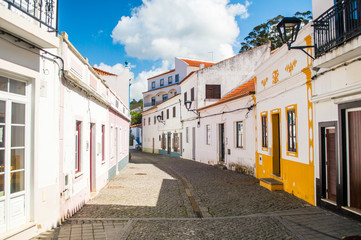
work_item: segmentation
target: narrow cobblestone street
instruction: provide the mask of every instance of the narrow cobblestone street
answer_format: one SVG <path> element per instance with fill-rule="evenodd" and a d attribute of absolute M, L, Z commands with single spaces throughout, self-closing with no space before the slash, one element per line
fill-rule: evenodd
<path fill-rule="evenodd" d="M 313 206 L 287 193 L 281 191 L 271 192 L 264 188 L 260 187 L 257 179 L 231 171 L 225 170 L 188 160 L 138 152 L 133 152 L 131 162 L 103 189 L 77 213 L 56 229 L 40 235 L 33 239 L 210 239 L 340 239 L 345 236 L 361 235 L 361 224 Z"/>

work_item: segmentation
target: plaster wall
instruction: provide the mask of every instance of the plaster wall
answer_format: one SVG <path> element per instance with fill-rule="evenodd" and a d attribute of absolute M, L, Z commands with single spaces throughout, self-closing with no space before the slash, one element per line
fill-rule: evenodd
<path fill-rule="evenodd" d="M 334 5 L 334 0 L 312 0 L 312 7 L 313 19 L 315 19 L 317 18 L 323 13 Z"/>

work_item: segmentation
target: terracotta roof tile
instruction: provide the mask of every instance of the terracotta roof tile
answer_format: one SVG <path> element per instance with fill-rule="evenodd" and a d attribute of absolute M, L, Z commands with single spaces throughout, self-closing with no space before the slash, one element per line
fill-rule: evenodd
<path fill-rule="evenodd" d="M 242 97 L 248 95 L 253 94 L 255 91 L 254 78 L 252 79 L 246 83 L 245 83 L 234 90 L 215 103 L 204 107 L 197 110 L 200 110 L 213 106 Z"/>
<path fill-rule="evenodd" d="M 142 126 L 142 123 L 139 124 L 131 125 L 130 128 L 141 126 Z"/>
<path fill-rule="evenodd" d="M 190 66 L 194 67 L 198 67 L 201 65 L 199 64 L 204 64 L 204 68 L 214 65 L 216 63 L 210 62 L 209 62 L 197 60 L 186 59 L 180 58 L 180 60 L 184 61 L 186 63 Z"/>
<path fill-rule="evenodd" d="M 95 67 L 92 68 L 100 75 L 105 76 L 118 76 L 116 74 L 110 73 L 103 70 L 99 69 Z"/>

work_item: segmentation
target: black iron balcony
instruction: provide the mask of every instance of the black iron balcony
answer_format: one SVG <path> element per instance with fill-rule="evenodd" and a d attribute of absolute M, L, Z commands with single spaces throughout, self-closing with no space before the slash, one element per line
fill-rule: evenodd
<path fill-rule="evenodd" d="M 45 26 L 47 29 L 47 31 L 57 31 L 57 0 L 1 0 L 7 3 L 9 9 L 14 8 L 22 12 L 39 22 L 40 26 L 41 27 Z"/>
<path fill-rule="evenodd" d="M 316 46 L 316 58 L 321 56 L 333 49 L 358 36 L 361 32 L 361 0 L 339 0 L 337 3 L 325 12 L 314 21 L 314 38 Z"/>

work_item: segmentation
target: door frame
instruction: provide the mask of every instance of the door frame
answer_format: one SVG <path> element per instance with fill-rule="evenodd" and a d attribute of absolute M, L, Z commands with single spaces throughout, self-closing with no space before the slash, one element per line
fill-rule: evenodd
<path fill-rule="evenodd" d="M 96 144 L 96 124 L 92 122 L 90 122 L 90 135 L 89 133 L 90 141 L 90 154 L 89 152 L 90 158 L 90 192 L 95 192 L 96 190 L 96 147 L 95 142 Z"/>
<path fill-rule="evenodd" d="M 339 122 L 338 126 L 340 130 L 338 141 L 339 143 L 339 158 L 338 171 L 339 177 L 338 179 L 340 183 L 337 188 L 337 204 L 339 205 L 348 207 L 349 205 L 348 179 L 349 178 L 348 167 L 348 143 L 347 124 L 347 120 L 346 115 L 348 110 L 361 107 L 361 101 L 354 101 L 356 102 L 344 103 L 338 105 L 338 112 Z"/>
<path fill-rule="evenodd" d="M 282 169 L 281 162 L 281 157 L 282 153 L 281 148 L 281 124 L 280 126 L 281 120 L 281 112 L 282 111 L 278 110 L 271 113 L 272 133 L 272 174 L 280 178 L 281 178 Z M 275 127 L 274 116 L 278 115 L 277 127 L 278 129 L 278 149 L 275 149 L 275 141 L 274 143 L 275 137 L 275 131 L 276 131 Z M 275 150 L 278 150 L 278 162 L 276 162 L 278 164 L 275 164 L 275 154 Z M 276 173 L 276 169 L 277 171 L 279 173 Z"/>
<path fill-rule="evenodd" d="M 218 149 L 219 147 L 218 156 L 219 156 L 218 161 L 221 163 L 225 163 L 226 154 L 225 152 L 226 148 L 225 137 L 225 123 L 219 123 L 218 126 Z M 223 125 L 223 129 L 222 127 Z"/>
<path fill-rule="evenodd" d="M 327 190 L 326 185 L 327 187 L 326 161 L 326 157 L 324 153 L 326 149 L 326 142 L 324 141 L 325 137 L 325 132 L 326 128 L 329 128 L 334 127 L 335 129 L 335 143 L 336 165 L 336 176 L 337 180 L 336 187 L 336 201 L 337 201 L 339 193 L 338 192 L 340 187 L 339 168 L 338 145 L 338 122 L 336 121 L 329 121 L 325 122 L 319 122 L 318 132 L 319 138 L 319 174 L 320 178 L 319 179 L 320 183 L 319 184 L 317 196 L 319 204 L 321 204 L 321 200 L 323 199 L 327 199 Z"/>
<path fill-rule="evenodd" d="M 196 128 L 194 127 L 192 127 L 192 159 L 195 160 L 196 158 Z"/>

